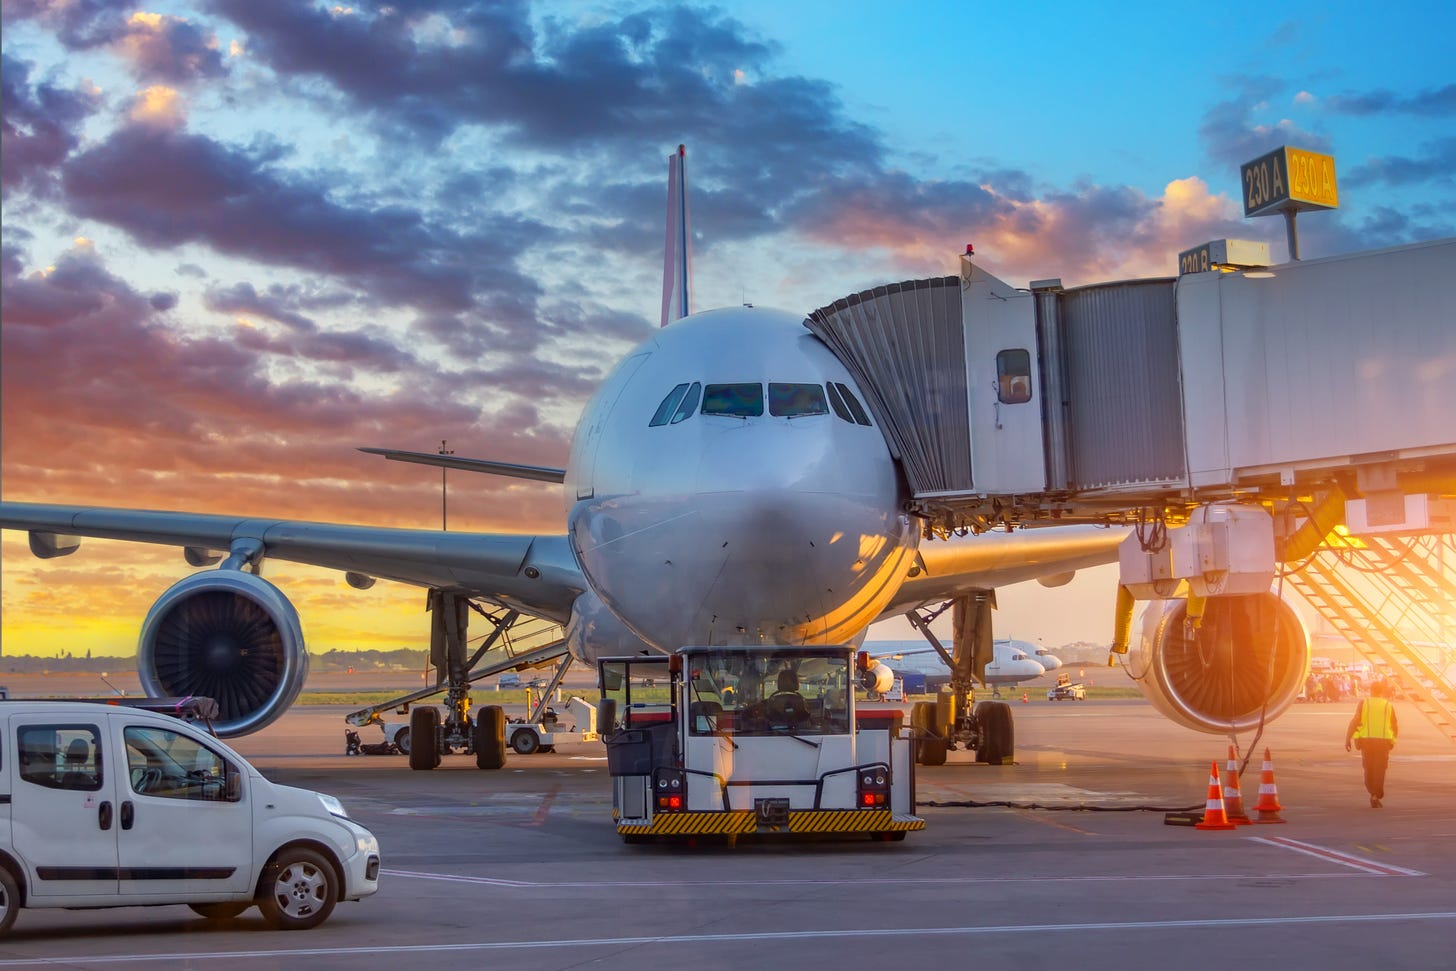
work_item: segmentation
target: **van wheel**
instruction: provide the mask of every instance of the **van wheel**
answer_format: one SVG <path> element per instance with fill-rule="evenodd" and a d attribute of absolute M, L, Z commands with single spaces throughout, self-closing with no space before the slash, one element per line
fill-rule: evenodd
<path fill-rule="evenodd" d="M 193 903 L 188 905 L 193 911 L 201 916 L 210 920 L 229 920 L 237 917 L 254 905 L 252 901 L 244 902 Z"/>
<path fill-rule="evenodd" d="M 266 923 L 275 930 L 303 930 L 318 926 L 330 915 L 338 899 L 339 889 L 335 872 L 327 860 L 315 851 L 302 847 L 290 847 L 280 851 L 265 871 L 258 905 Z"/>
<path fill-rule="evenodd" d="M 432 770 L 440 764 L 440 758 L 438 742 L 439 710 L 433 706 L 424 706 L 411 709 L 410 728 L 410 748 L 408 754 L 410 769 L 415 770 Z"/>
<path fill-rule="evenodd" d="M 14 877 L 6 866 L 0 864 L 0 938 L 6 935 L 16 919 L 17 913 L 20 907 L 20 896 L 18 886 Z"/>

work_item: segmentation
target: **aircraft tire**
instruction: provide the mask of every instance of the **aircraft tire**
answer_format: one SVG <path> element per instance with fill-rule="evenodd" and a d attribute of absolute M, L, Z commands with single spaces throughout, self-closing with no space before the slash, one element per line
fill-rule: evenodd
<path fill-rule="evenodd" d="M 412 709 L 410 713 L 410 745 L 408 755 L 409 765 L 412 770 L 431 770 L 438 766 L 440 759 L 438 738 L 439 710 L 433 706 L 420 706 Z"/>
<path fill-rule="evenodd" d="M 499 705 L 482 706 L 477 712 L 474 730 L 474 745 L 477 767 L 483 770 L 496 770 L 502 768 L 506 762 L 505 725 L 505 713 Z"/>
<path fill-rule="evenodd" d="M 934 726 L 938 710 L 937 702 L 914 702 L 911 711 L 911 728 L 916 740 L 916 764 L 931 766 L 945 764 L 947 748 L 946 740 L 935 733 Z"/>
<path fill-rule="evenodd" d="M 988 701 L 977 704 L 974 712 L 981 727 L 982 746 L 976 750 L 977 761 L 993 765 L 1009 764 L 1014 758 L 1014 724 L 1010 704 L 998 701 Z"/>

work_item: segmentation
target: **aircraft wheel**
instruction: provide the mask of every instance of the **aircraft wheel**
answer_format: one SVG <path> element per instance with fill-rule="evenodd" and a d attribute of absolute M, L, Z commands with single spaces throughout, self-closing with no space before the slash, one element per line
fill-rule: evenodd
<path fill-rule="evenodd" d="M 439 765 L 440 759 L 438 738 L 439 710 L 433 706 L 420 706 L 412 709 L 410 715 L 410 746 L 408 754 L 410 769 L 415 770 L 431 770 Z"/>
<path fill-rule="evenodd" d="M 915 751 L 917 764 L 929 766 L 942 765 L 946 763 L 947 741 L 935 733 L 933 727 L 937 717 L 938 707 L 936 702 L 917 702 L 912 705 L 911 714 L 911 726 L 913 734 L 918 740 Z"/>
<path fill-rule="evenodd" d="M 988 701 L 977 705 L 974 712 L 981 729 L 981 746 L 976 753 L 977 761 L 995 765 L 1008 764 L 1014 759 L 1014 724 L 1010 705 L 1004 702 Z"/>
<path fill-rule="evenodd" d="M 474 729 L 474 746 L 478 768 L 484 770 L 493 770 L 502 768 L 506 763 L 505 728 L 505 713 L 499 705 L 482 706 L 477 713 Z"/>

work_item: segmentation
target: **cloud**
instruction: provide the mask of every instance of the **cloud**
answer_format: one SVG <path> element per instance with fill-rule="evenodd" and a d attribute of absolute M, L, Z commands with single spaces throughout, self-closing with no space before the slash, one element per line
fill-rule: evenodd
<path fill-rule="evenodd" d="M 531 464 L 560 465 L 565 459 L 568 433 L 529 406 L 494 392 L 495 407 L 484 409 L 472 399 L 473 386 L 370 335 L 288 331 L 281 336 L 188 337 L 144 295 L 113 274 L 91 244 L 77 243 L 43 269 L 27 269 L 24 253 L 5 245 L 0 336 L 0 446 L 8 498 L 66 502 L 120 501 L 122 505 L 428 526 L 420 511 L 439 507 L 429 496 L 438 479 L 354 452 L 359 443 L 418 448 L 447 436 L 460 452 Z M 514 491 L 511 481 L 475 476 L 463 493 L 490 501 L 460 520 L 484 525 L 483 513 L 547 529 L 557 508 L 549 494 Z M 545 364 L 533 374 L 517 378 L 522 391 L 537 397 L 554 376 Z M 272 366 L 278 356 L 324 363 L 295 375 Z M 508 376 L 483 371 L 482 380 Z"/>
<path fill-rule="evenodd" d="M 1401 186 L 1434 182 L 1451 185 L 1456 178 L 1456 138 L 1446 138 L 1423 145 L 1419 154 L 1414 156 L 1386 156 L 1368 159 L 1341 176 L 1340 180 L 1346 188 L 1359 188 L 1376 185 Z"/>
<path fill-rule="evenodd" d="M 1336 113 L 1362 116 L 1381 114 L 1409 114 L 1421 117 L 1441 117 L 1456 116 L 1456 82 L 1437 88 L 1426 89 L 1409 96 L 1403 96 L 1385 89 L 1361 93 L 1330 96 L 1323 100 L 1327 109 Z"/>
<path fill-rule="evenodd" d="M 112 44 L 140 77 L 172 84 L 223 77 L 226 71 L 216 38 L 205 34 L 186 19 L 138 11 L 127 19 L 124 32 L 113 40 Z"/>
<path fill-rule="evenodd" d="M 25 185 L 44 194 L 52 188 L 55 167 L 79 144 L 79 127 L 95 108 L 96 100 L 88 94 L 66 90 L 46 82 L 31 83 L 32 63 L 0 54 L 0 184 L 6 194 Z"/>
<path fill-rule="evenodd" d="M 136 76 L 144 80 L 167 84 L 179 84 L 222 77 L 226 72 L 217 40 L 184 18 L 142 11 L 128 12 L 128 6 L 108 0 L 66 0 L 57 3 L 46 0 L 7 0 L 4 9 L 5 22 L 33 21 L 53 31 L 63 45 L 78 52 L 107 46 L 121 56 Z"/>
<path fill-rule="evenodd" d="M 1302 128 L 1290 119 L 1280 119 L 1271 123 L 1257 121 L 1255 117 L 1267 108 L 1267 104 L 1284 86 L 1284 82 L 1274 77 L 1234 77 L 1227 82 L 1235 91 L 1232 97 L 1209 108 L 1204 114 L 1199 127 L 1199 134 L 1209 159 L 1237 171 L 1238 167 L 1283 144 L 1293 144 L 1313 151 L 1328 152 L 1331 146 L 1326 136 Z"/>
<path fill-rule="evenodd" d="M 135 98 L 127 117 L 136 124 L 171 131 L 180 130 L 185 122 L 185 112 L 180 96 L 176 90 L 164 85 L 153 85 L 142 92 Z"/>
<path fill-rule="evenodd" d="M 311 273 L 328 275 L 384 304 L 455 310 L 471 308 L 480 290 L 505 291 L 530 298 L 539 288 L 514 268 L 515 255 L 540 228 L 525 220 L 494 219 L 491 236 L 467 235 L 427 221 L 420 211 L 398 207 L 336 202 L 327 184 L 275 168 L 276 155 L 265 149 L 237 149 L 201 135 L 134 124 L 121 127 L 104 140 L 67 160 L 61 171 L 67 199 L 74 213 L 125 229 L 144 246 L 172 248 L 199 242 L 221 253 Z"/>

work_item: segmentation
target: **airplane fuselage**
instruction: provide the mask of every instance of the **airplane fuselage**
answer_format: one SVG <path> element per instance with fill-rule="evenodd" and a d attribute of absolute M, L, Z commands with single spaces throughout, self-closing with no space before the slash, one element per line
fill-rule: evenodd
<path fill-rule="evenodd" d="M 903 486 L 885 439 L 864 406 L 865 397 L 843 364 L 802 326 L 802 315 L 744 307 L 698 313 L 663 328 L 625 357 L 589 402 L 574 438 L 566 472 L 565 493 L 570 541 L 593 592 L 617 619 L 648 644 L 666 652 L 687 644 L 852 642 L 884 610 L 910 569 L 920 532 L 902 510 Z"/>

